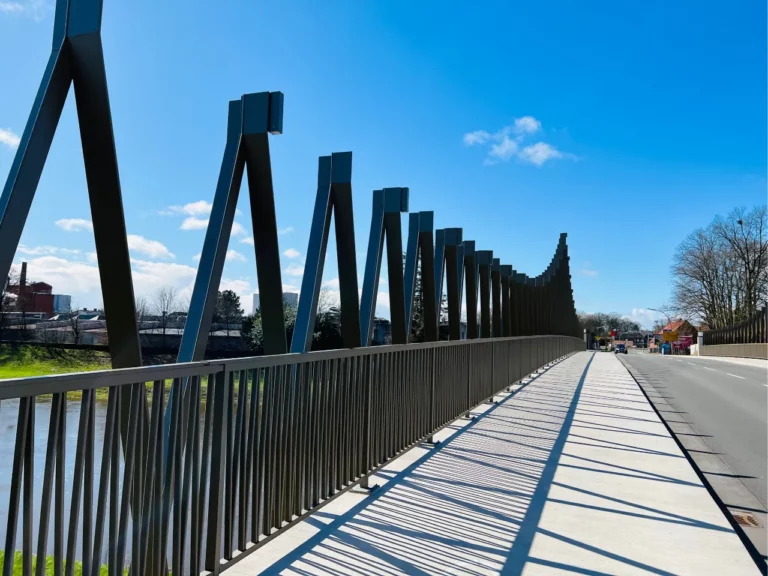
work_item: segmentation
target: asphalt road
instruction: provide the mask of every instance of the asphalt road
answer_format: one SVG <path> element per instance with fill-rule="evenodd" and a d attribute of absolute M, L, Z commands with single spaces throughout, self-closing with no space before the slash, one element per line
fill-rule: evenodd
<path fill-rule="evenodd" d="M 746 486 L 764 505 L 768 507 L 768 484 L 766 478 L 768 467 L 768 369 L 702 358 L 675 357 L 631 353 L 622 357 L 663 395 L 669 397 L 668 402 L 677 410 L 685 412 L 685 418 L 699 434 L 707 435 L 704 440 L 735 474 L 739 475 Z"/>

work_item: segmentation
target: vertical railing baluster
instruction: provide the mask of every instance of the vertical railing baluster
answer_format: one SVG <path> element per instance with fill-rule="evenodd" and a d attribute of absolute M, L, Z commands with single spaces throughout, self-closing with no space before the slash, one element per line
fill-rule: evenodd
<path fill-rule="evenodd" d="M 117 387 L 111 387 L 108 392 L 107 411 L 105 417 L 101 467 L 99 478 L 99 485 L 97 499 L 97 508 L 91 564 L 96 573 L 100 570 L 102 546 L 107 509 L 110 472 L 112 466 L 117 467 L 116 463 L 111 462 L 113 436 L 115 429 L 115 421 L 116 397 L 120 395 Z M 38 546 L 38 558 L 45 557 L 44 546 Z M 44 569 L 39 567 L 45 563 L 38 563 L 38 576 L 44 576 Z M 43 523 L 41 519 L 41 528 Z"/>
<path fill-rule="evenodd" d="M 38 530 L 37 558 L 46 558 L 49 529 L 50 514 L 56 454 L 56 447 L 58 438 L 60 411 L 60 405 L 63 393 L 55 393 L 53 397 L 51 407 L 43 480 L 41 502 L 40 518 Z M 37 562 L 35 576 L 45 576 L 46 562 Z"/>
<path fill-rule="evenodd" d="M 225 476 L 228 416 L 226 411 L 227 405 L 227 372 L 218 372 L 215 377 L 211 450 L 210 482 L 205 562 L 204 568 L 214 576 L 218 576 L 221 568 L 220 562 L 223 495 Z"/>
<path fill-rule="evenodd" d="M 125 463 L 120 515 L 118 530 L 118 540 L 116 568 L 116 574 L 122 575 L 127 544 L 127 524 L 130 511 L 130 504 L 135 473 L 135 461 L 137 450 L 137 433 L 141 400 L 140 396 L 141 390 L 141 384 L 132 384 L 130 392 L 130 408 L 127 435 L 125 445 Z M 74 566 L 74 556 L 68 554 L 67 569 Z"/>

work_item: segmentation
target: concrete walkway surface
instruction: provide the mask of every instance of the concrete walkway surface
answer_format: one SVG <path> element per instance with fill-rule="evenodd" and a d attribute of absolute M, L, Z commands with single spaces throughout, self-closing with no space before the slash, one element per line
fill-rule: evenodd
<path fill-rule="evenodd" d="M 760 573 L 744 546 L 626 369 L 613 354 L 585 352 L 572 356 L 498 398 L 500 405 L 479 407 L 475 421 L 459 420 L 435 437 L 443 442 L 437 449 L 418 446 L 381 471 L 373 481 L 382 485 L 370 495 L 360 489 L 351 490 L 235 565 L 226 574 L 371 575 L 589 574 L 735 575 Z"/>

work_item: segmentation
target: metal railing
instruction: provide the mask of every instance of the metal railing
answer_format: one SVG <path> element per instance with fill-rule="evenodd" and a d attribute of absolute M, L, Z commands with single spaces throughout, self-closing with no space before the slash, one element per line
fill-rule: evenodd
<path fill-rule="evenodd" d="M 3 576 L 11 576 L 17 561 L 25 574 L 44 575 L 46 563 L 53 564 L 55 574 L 73 575 L 77 558 L 84 576 L 96 575 L 104 564 L 111 574 L 160 575 L 168 568 L 174 574 L 218 573 L 355 484 L 366 485 L 368 476 L 400 453 L 423 440 L 475 406 L 549 362 L 585 348 L 582 339 L 564 336 L 536 336 L 389 346 L 170 365 L 0 381 L 0 409 L 9 427 L 4 433 L 13 444 L 0 463 L 10 489 L 0 496 L 6 501 Z M 166 401 L 170 397 L 171 428 L 166 439 L 162 424 Z M 76 422 L 76 436 L 66 430 Z"/>
<path fill-rule="evenodd" d="M 768 308 L 763 307 L 747 319 L 728 327 L 705 331 L 703 334 L 704 338 L 703 345 L 736 344 L 768 343 Z"/>

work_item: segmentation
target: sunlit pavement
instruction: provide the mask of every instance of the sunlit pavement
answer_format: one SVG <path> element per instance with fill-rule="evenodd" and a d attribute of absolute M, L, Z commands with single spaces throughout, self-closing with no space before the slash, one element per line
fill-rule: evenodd
<path fill-rule="evenodd" d="M 436 450 L 428 445 L 413 449 L 379 473 L 373 482 L 381 486 L 370 495 L 360 489 L 351 491 L 233 566 L 228 575 L 270 573 L 331 575 L 458 574 L 544 574 L 568 572 L 582 574 L 759 574 L 756 565 L 629 373 L 613 354 L 584 352 L 563 361 L 508 394 L 498 396 L 500 406 L 482 405 L 475 421 L 459 420 L 435 437 L 443 441 Z"/>

